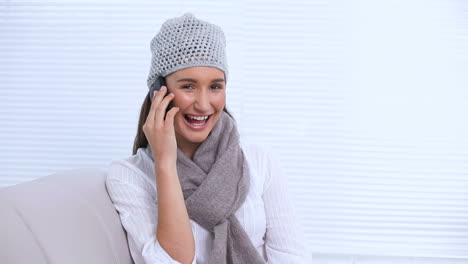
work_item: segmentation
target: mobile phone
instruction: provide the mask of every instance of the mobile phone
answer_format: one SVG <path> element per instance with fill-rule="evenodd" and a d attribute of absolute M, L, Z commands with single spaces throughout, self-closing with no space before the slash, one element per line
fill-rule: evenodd
<path fill-rule="evenodd" d="M 152 85 L 149 92 L 151 101 L 153 101 L 153 97 L 154 91 L 158 91 L 160 90 L 162 86 L 166 86 L 166 91 L 165 98 L 169 93 L 166 85 L 165 78 L 161 76 L 160 75 Z M 170 101 L 166 110 L 166 114 L 173 106 L 172 100 L 171 103 Z"/>

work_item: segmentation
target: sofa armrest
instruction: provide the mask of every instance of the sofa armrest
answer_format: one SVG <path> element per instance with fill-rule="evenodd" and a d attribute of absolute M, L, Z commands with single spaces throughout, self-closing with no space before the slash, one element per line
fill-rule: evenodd
<path fill-rule="evenodd" d="M 0 209 L 2 213 L 2 225 L 0 225 L 0 263 L 108 263 L 114 263 L 129 264 L 133 263 L 129 251 L 125 232 L 121 224 L 120 219 L 108 195 L 105 185 L 107 171 L 94 168 L 85 168 L 60 172 L 32 181 L 0 189 Z"/>

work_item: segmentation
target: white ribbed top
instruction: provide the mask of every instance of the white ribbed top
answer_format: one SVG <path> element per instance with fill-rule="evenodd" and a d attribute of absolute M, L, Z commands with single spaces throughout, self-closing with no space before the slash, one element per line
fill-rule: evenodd
<path fill-rule="evenodd" d="M 297 222 L 295 210 L 291 202 L 287 187 L 287 177 L 283 172 L 277 156 L 270 150 L 260 145 L 241 143 L 251 170 L 251 188 L 244 203 L 235 214 L 249 236 L 253 244 L 264 258 L 270 263 L 311 263 L 311 255 L 307 248 L 302 226 Z M 156 237 L 157 220 L 158 218 L 156 185 L 154 164 L 149 155 L 146 148 L 140 148 L 135 155 L 125 159 L 114 161 L 110 164 L 106 185 L 110 196 L 120 216 L 123 226 L 126 230 L 131 254 L 136 264 L 145 263 L 178 263 L 159 244 Z M 206 263 L 211 250 L 212 234 L 194 221 L 190 220 L 195 240 L 195 258 L 192 263 Z"/>

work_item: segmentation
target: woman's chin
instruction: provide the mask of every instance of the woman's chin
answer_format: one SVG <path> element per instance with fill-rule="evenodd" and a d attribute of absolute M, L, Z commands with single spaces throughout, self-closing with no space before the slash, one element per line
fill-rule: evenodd
<path fill-rule="evenodd" d="M 184 141 L 188 143 L 189 142 L 194 144 L 198 144 L 203 142 L 208 137 L 210 130 L 209 132 L 207 128 L 207 131 L 192 131 L 189 129 L 186 128 L 182 129 L 181 133 L 175 133 L 178 134 L 179 138 L 183 138 Z"/>
<path fill-rule="evenodd" d="M 209 133 L 201 132 L 194 132 L 196 133 L 192 133 L 186 137 L 190 142 L 197 143 L 201 143 L 206 140 L 207 137 Z"/>

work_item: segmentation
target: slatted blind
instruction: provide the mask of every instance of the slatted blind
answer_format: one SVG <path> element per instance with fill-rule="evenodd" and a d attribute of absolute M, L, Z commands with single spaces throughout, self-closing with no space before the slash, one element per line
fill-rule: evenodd
<path fill-rule="evenodd" d="M 149 42 L 165 20 L 188 12 L 221 26 L 226 33 L 230 78 L 227 88 L 227 104 L 237 120 L 242 137 L 271 147 L 280 156 L 301 223 L 304 227 L 310 248 L 319 263 L 468 263 L 468 73 L 468 4 L 461 1 L 323 1 L 71 1 L 0 1 L 0 186 L 8 186 L 63 170 L 84 167 L 106 167 L 110 161 L 130 156 L 140 107 L 147 91 L 146 82 L 150 59 Z"/>

